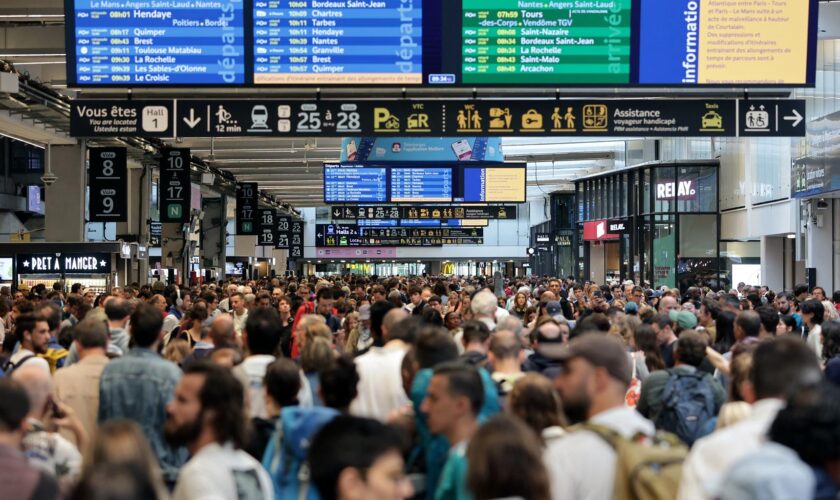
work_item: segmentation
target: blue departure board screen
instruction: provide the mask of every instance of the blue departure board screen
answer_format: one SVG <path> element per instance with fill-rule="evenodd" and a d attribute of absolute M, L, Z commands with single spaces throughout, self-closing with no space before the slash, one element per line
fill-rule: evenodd
<path fill-rule="evenodd" d="M 391 202 L 397 203 L 430 202 L 452 202 L 453 196 L 453 177 L 451 168 L 424 167 L 420 168 L 393 168 L 391 172 Z"/>
<path fill-rule="evenodd" d="M 422 0 L 253 0 L 254 78 L 254 84 L 311 84 L 326 85 L 363 84 L 414 85 L 423 83 L 422 50 L 423 7 Z"/>
<path fill-rule="evenodd" d="M 87 86 L 101 86 L 233 85 L 246 83 L 245 26 L 245 10 L 243 0 L 75 0 L 68 16 L 68 51 L 74 50 L 75 64 L 68 60 L 68 79 L 71 83 Z"/>
<path fill-rule="evenodd" d="M 324 166 L 324 194 L 326 203 L 382 203 L 387 202 L 387 181 L 388 169 L 383 167 L 352 167 L 330 166 Z"/>

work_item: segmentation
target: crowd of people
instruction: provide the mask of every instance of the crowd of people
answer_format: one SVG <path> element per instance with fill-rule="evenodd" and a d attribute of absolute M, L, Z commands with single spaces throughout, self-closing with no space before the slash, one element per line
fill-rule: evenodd
<path fill-rule="evenodd" d="M 74 284 L 67 294 L 60 285 L 0 289 L 0 497 L 6 499 L 153 500 L 388 499 L 682 499 L 836 499 L 840 490 L 840 294 L 802 285 L 787 293 L 741 284 L 733 290 L 646 288 L 630 282 L 601 285 L 546 277 L 504 278 L 334 276 L 212 283 L 187 288 L 159 282 L 115 288 L 101 295 Z"/>

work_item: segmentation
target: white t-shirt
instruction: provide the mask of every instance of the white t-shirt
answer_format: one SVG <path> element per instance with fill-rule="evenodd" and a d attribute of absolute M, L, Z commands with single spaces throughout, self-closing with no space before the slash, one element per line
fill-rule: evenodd
<path fill-rule="evenodd" d="M 14 369 L 16 369 L 23 365 L 29 366 L 30 365 L 34 365 L 42 367 L 50 375 L 50 368 L 48 362 L 43 358 L 35 356 L 34 352 L 21 347 L 18 351 L 10 357 L 10 362 L 14 365 Z M 20 366 L 18 365 L 24 358 L 28 358 Z"/>
<path fill-rule="evenodd" d="M 406 351 L 403 347 L 373 347 L 365 354 L 356 358 L 355 363 L 359 377 L 358 394 L 351 404 L 350 411 L 351 415 L 378 419 L 384 422 L 390 413 L 410 402 L 402 385 L 401 367 Z"/>
<path fill-rule="evenodd" d="M 268 418 L 263 389 L 263 381 L 268 365 L 274 361 L 276 357 L 269 355 L 254 355 L 248 357 L 240 364 L 233 368 L 233 373 L 240 381 L 247 390 L 249 414 L 251 418 L 259 417 L 264 419 Z"/>
<path fill-rule="evenodd" d="M 256 460 L 241 450 L 235 450 L 231 444 L 221 445 L 215 443 L 204 447 L 181 469 L 172 499 L 177 500 L 274 500 L 273 487 L 269 475 Z"/>
<path fill-rule="evenodd" d="M 544 461 L 549 474 L 553 500 L 597 500 L 613 498 L 616 452 L 605 440 L 593 432 L 586 430 L 580 430 L 549 443 L 544 453 Z M 628 438 L 638 433 L 652 435 L 656 432 L 653 423 L 643 417 L 632 408 L 621 406 L 595 415 L 589 422 L 607 427 Z"/>

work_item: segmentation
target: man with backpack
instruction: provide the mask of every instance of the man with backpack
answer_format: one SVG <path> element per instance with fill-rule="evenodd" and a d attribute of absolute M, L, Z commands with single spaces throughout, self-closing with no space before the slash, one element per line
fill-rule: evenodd
<path fill-rule="evenodd" d="M 3 365 L 3 370 L 6 376 L 21 366 L 31 364 L 41 366 L 47 374 L 51 373 L 49 364 L 46 359 L 37 356 L 46 354 L 49 348 L 50 337 L 50 329 L 47 320 L 31 314 L 23 314 L 17 318 L 15 330 L 20 342 L 20 349 Z"/>
<path fill-rule="evenodd" d="M 697 370 L 705 358 L 706 343 L 704 338 L 697 332 L 691 330 L 682 332 L 673 349 L 675 365 L 673 369 L 654 371 L 643 383 L 637 410 L 641 415 L 652 420 L 658 428 L 675 434 L 689 445 L 703 435 L 706 424 L 716 416 L 725 401 L 725 392 L 718 382 L 709 374 Z"/>
<path fill-rule="evenodd" d="M 652 486 L 663 493 L 653 498 L 672 498 L 676 494 L 682 459 L 685 455 L 685 449 L 674 442 L 656 434 L 654 424 L 625 404 L 625 395 L 631 380 L 631 368 L 625 348 L 619 340 L 599 333 L 589 333 L 572 340 L 567 349 L 554 354 L 563 364 L 563 371 L 555 379 L 555 386 L 560 394 L 566 414 L 572 422 L 584 422 L 546 451 L 545 458 L 554 500 L 597 500 L 611 498 L 637 498 L 637 487 L 646 475 L 654 482 Z"/>

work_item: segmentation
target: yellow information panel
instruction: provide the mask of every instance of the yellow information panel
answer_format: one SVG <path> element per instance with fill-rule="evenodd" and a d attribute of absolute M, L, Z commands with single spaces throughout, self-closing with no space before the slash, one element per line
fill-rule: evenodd
<path fill-rule="evenodd" d="M 802 35 L 808 31 L 809 16 L 808 3 L 803 0 L 751 0 L 747 2 L 732 0 L 703 0 L 699 2 L 699 51 L 698 84 L 725 84 L 745 82 L 773 84 L 791 84 L 802 83 L 802 75 L 806 74 L 808 37 Z"/>
<path fill-rule="evenodd" d="M 486 202 L 525 202 L 526 169 L 516 168 L 486 168 Z"/>

